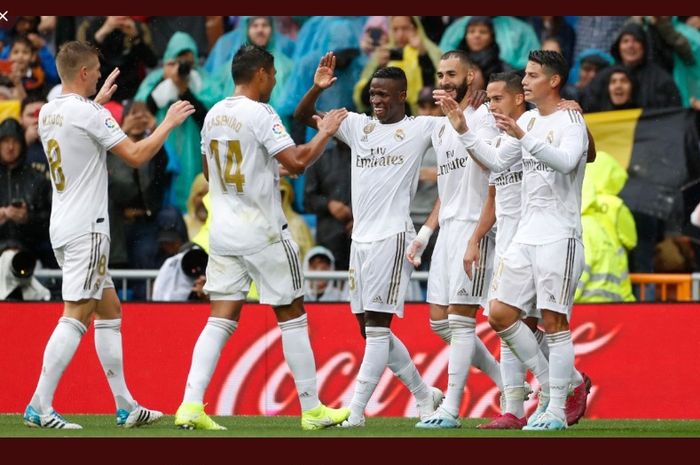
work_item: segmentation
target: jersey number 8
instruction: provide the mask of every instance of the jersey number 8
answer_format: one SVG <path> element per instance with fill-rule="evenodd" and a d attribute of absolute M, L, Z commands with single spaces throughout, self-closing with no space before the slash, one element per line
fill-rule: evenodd
<path fill-rule="evenodd" d="M 54 139 L 50 139 L 47 144 L 50 173 L 57 191 L 60 192 L 65 189 L 65 177 L 61 165 L 61 151 L 58 142 Z"/>

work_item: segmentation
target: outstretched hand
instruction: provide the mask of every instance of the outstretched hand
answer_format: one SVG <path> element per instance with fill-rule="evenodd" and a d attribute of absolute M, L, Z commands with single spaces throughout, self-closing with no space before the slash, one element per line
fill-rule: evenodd
<path fill-rule="evenodd" d="M 116 80 L 120 73 L 119 68 L 115 68 L 109 75 L 105 80 L 103 85 L 97 94 L 94 99 L 95 102 L 101 105 L 108 103 L 111 99 L 112 95 L 116 92 L 118 86 L 115 83 Z"/>
<path fill-rule="evenodd" d="M 573 100 L 562 99 L 561 101 L 557 103 L 557 109 L 562 110 L 571 110 L 576 111 L 580 113 L 584 113 L 580 105 L 577 101 Z"/>
<path fill-rule="evenodd" d="M 433 90 L 433 96 L 439 106 L 454 128 L 459 134 L 463 134 L 469 130 L 464 113 L 457 102 L 443 90 Z"/>
<path fill-rule="evenodd" d="M 189 101 L 183 100 L 179 100 L 170 106 L 163 122 L 167 122 L 172 125 L 173 128 L 178 126 L 182 124 L 187 118 L 195 112 L 195 108 Z"/>
<path fill-rule="evenodd" d="M 343 120 L 347 117 L 348 113 L 347 109 L 343 108 L 338 109 L 334 109 L 326 113 L 322 118 L 315 114 L 312 118 L 316 121 L 317 127 L 319 132 L 326 132 L 333 136 L 337 132 Z"/>
<path fill-rule="evenodd" d="M 334 75 L 334 72 L 336 64 L 336 58 L 333 52 L 327 52 L 321 59 L 314 76 L 314 85 L 324 90 L 332 86 L 337 79 Z"/>

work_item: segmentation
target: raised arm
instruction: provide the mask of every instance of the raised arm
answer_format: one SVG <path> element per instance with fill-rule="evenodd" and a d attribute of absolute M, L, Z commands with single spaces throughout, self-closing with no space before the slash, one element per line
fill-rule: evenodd
<path fill-rule="evenodd" d="M 321 59 L 314 76 L 314 83 L 301 100 L 294 111 L 293 118 L 315 129 L 318 129 L 317 121 L 313 116 L 323 117 L 325 113 L 318 111 L 315 106 L 320 94 L 326 89 L 332 86 L 337 79 L 334 75 L 336 60 L 333 52 L 327 52 Z"/>
<path fill-rule="evenodd" d="M 543 162 L 551 168 L 564 174 L 570 173 L 578 166 L 585 148 L 583 133 L 585 126 L 581 124 L 572 124 L 563 129 L 559 146 L 555 147 L 542 140 L 538 139 L 530 133 L 525 133 L 520 137 L 522 146 L 534 157 Z"/>
<path fill-rule="evenodd" d="M 348 111 L 344 109 L 335 109 L 325 114 L 322 118 L 317 115 L 312 115 L 318 132 L 308 143 L 296 146 L 290 146 L 275 155 L 279 163 L 291 174 L 300 174 L 322 154 L 329 140 L 336 132 L 340 126 L 341 122 L 347 117 Z"/>
<path fill-rule="evenodd" d="M 122 158 L 126 164 L 132 167 L 137 168 L 155 156 L 163 145 L 172 130 L 182 124 L 195 110 L 192 104 L 187 101 L 177 101 L 170 106 L 165 118 L 150 136 L 135 143 L 127 137 L 109 150 L 115 154 Z"/>
<path fill-rule="evenodd" d="M 440 90 L 435 90 L 434 96 L 453 127 L 459 135 L 460 140 L 467 150 L 469 154 L 480 167 L 488 169 L 494 172 L 500 172 L 516 163 L 521 157 L 520 145 L 518 141 L 513 139 L 507 139 L 505 144 L 498 147 L 493 147 L 481 138 L 473 131 L 468 126 L 463 112 L 455 100 Z"/>

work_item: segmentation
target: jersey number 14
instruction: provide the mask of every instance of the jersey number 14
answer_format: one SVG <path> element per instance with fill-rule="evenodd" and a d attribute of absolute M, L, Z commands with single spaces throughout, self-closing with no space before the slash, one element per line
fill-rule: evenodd
<path fill-rule="evenodd" d="M 210 141 L 210 149 L 216 160 L 216 165 L 218 173 L 222 183 L 222 190 L 227 191 L 227 185 L 234 185 L 236 189 L 236 193 L 242 194 L 245 182 L 245 175 L 242 174 L 241 169 L 243 158 L 239 140 L 231 140 L 227 141 L 227 149 L 226 153 L 225 164 L 222 171 L 218 139 Z M 235 162 L 235 169 L 232 174 L 232 169 Z"/>

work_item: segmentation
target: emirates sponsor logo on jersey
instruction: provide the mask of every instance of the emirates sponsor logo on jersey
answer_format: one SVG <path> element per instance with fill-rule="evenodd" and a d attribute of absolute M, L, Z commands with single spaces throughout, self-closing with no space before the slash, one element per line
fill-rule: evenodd
<path fill-rule="evenodd" d="M 533 158 L 527 158 L 522 161 L 523 166 L 523 170 L 532 171 L 553 172 L 554 170 L 541 161 L 539 161 Z"/>
<path fill-rule="evenodd" d="M 445 175 L 452 171 L 465 168 L 468 162 L 468 157 L 464 156 L 465 157 L 452 158 L 447 162 L 439 166 L 438 175 L 439 176 Z"/>
<path fill-rule="evenodd" d="M 523 175 L 522 171 L 513 172 L 505 172 L 496 177 L 493 182 L 495 186 L 501 187 L 502 186 L 506 186 L 518 183 L 522 181 L 522 177 Z"/>

